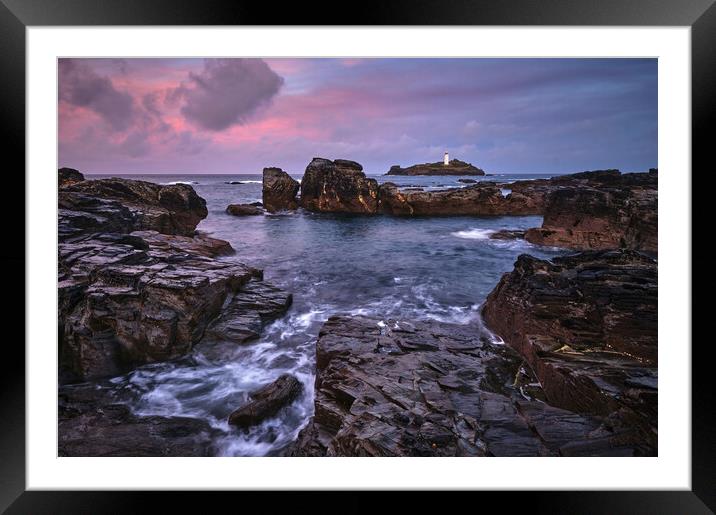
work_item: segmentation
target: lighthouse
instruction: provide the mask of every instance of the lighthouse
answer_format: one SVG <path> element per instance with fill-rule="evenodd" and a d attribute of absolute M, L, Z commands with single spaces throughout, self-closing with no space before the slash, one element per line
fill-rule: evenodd
<path fill-rule="evenodd" d="M 449 155 L 447 151 L 444 154 L 444 164 L 445 166 L 449 165 Z"/>

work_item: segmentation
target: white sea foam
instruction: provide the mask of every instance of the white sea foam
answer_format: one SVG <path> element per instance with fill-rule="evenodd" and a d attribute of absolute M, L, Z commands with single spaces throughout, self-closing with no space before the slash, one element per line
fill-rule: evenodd
<path fill-rule="evenodd" d="M 490 235 L 496 232 L 495 230 L 475 228 L 467 230 L 452 232 L 450 235 L 465 239 L 482 240 L 490 239 Z"/>
<path fill-rule="evenodd" d="M 181 184 L 192 185 L 196 185 L 200 183 L 196 181 L 172 181 L 170 182 L 160 183 L 163 185 L 176 185 Z"/>

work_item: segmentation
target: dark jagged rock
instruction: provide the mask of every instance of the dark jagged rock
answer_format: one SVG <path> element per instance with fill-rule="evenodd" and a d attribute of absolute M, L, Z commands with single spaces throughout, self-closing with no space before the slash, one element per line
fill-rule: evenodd
<path fill-rule="evenodd" d="M 656 173 L 620 174 L 616 171 L 594 175 L 576 174 L 572 177 L 580 176 L 586 183 L 559 188 L 549 193 L 545 202 L 543 227 L 529 230 L 524 238 L 533 243 L 570 248 L 578 250 L 623 248 L 658 253 L 658 198 Z"/>
<path fill-rule="evenodd" d="M 489 235 L 490 239 L 504 240 L 519 239 L 523 239 L 526 231 L 520 230 L 511 230 L 506 229 L 500 230 Z"/>
<path fill-rule="evenodd" d="M 72 185 L 85 180 L 83 175 L 78 170 L 70 168 L 64 167 L 59 169 L 58 170 L 58 187 L 61 188 Z"/>
<path fill-rule="evenodd" d="M 276 415 L 281 409 L 296 400 L 303 390 L 303 384 L 292 375 L 284 374 L 275 381 L 251 394 L 251 401 L 246 405 L 232 412 L 228 418 L 228 423 L 239 428 L 248 428 Z"/>
<path fill-rule="evenodd" d="M 59 316 L 61 327 L 60 364 L 69 374 L 81 380 L 117 374 L 139 364 L 170 359 L 186 354 L 201 338 L 210 321 L 219 314 L 226 298 L 237 291 L 252 278 L 260 276 L 260 272 L 238 263 L 217 261 L 197 253 L 177 252 L 177 246 L 184 242 L 175 242 L 174 248 L 163 239 L 158 246 L 135 235 L 100 234 L 81 241 L 59 244 L 59 276 L 58 292 L 60 304 Z"/>
<path fill-rule="evenodd" d="M 267 211 L 274 212 L 285 210 L 294 210 L 298 208 L 298 204 L 296 197 L 299 190 L 300 184 L 287 173 L 279 168 L 270 167 L 263 169 L 263 204 Z"/>
<path fill-rule="evenodd" d="M 72 206 L 85 205 L 98 202 L 115 201 L 128 210 L 131 215 L 134 230 L 153 230 L 161 233 L 192 236 L 198 223 L 208 215 L 205 200 L 196 194 L 191 186 L 182 184 L 170 185 L 160 185 L 149 182 L 117 178 L 106 179 L 82 181 L 62 188 L 59 194 L 60 208 L 72 210 Z"/>
<path fill-rule="evenodd" d="M 301 182 L 301 206 L 310 211 L 342 213 L 373 214 L 377 212 L 378 204 L 378 184 L 376 180 L 366 178 L 361 165 L 353 161 L 339 159 L 332 161 L 321 158 L 314 158 L 307 167 Z"/>
<path fill-rule="evenodd" d="M 253 216 L 262 215 L 264 210 L 259 207 L 249 204 L 232 204 L 226 207 L 226 212 L 229 214 L 235 216 Z"/>
<path fill-rule="evenodd" d="M 292 303 L 292 295 L 263 281 L 251 281 L 238 291 L 224 308 L 220 316 L 214 320 L 207 331 L 207 337 L 224 341 L 243 343 L 259 337 L 262 329 L 267 323 L 277 318 L 286 312 Z"/>
<path fill-rule="evenodd" d="M 386 175 L 406 175 L 411 176 L 426 175 L 430 176 L 453 175 L 472 175 L 481 176 L 486 174 L 482 169 L 476 167 L 471 164 L 456 159 L 452 159 L 447 166 L 442 162 L 418 164 L 404 168 L 397 165 L 392 166 Z"/>
<path fill-rule="evenodd" d="M 593 251 L 554 259 L 552 263 L 522 254 L 515 264 L 514 271 L 505 275 L 487 298 L 482 311 L 486 324 L 524 357 L 542 385 L 549 403 L 576 412 L 595 414 L 607 418 L 614 427 L 636 428 L 642 440 L 655 452 L 657 436 L 657 265 L 651 257 L 632 251 L 617 250 L 613 251 Z"/>
<path fill-rule="evenodd" d="M 533 215 L 541 213 L 542 206 L 534 202 L 527 196 L 517 193 L 504 196 L 499 188 L 492 182 L 485 182 L 461 188 L 433 191 L 412 191 L 400 190 L 398 186 L 390 182 L 381 185 L 379 191 L 380 208 L 382 212 L 393 215 L 402 216 L 453 216 L 468 215 L 483 216 L 506 215 Z"/>
<path fill-rule="evenodd" d="M 631 440 L 628 430 L 611 430 L 601 418 L 577 414 L 530 399 L 517 378 L 526 375 L 516 355 L 504 346 L 490 343 L 487 333 L 471 326 L 459 326 L 435 322 L 382 321 L 378 319 L 334 316 L 326 322 L 320 332 L 316 350 L 315 415 L 287 454 L 303 456 L 551 456 L 566 454 L 614 456 L 639 454 L 645 450 Z M 535 382 L 528 376 L 523 384 Z"/>
<path fill-rule="evenodd" d="M 207 257 L 215 257 L 231 255 L 235 253 L 230 243 L 224 240 L 213 238 L 198 231 L 194 237 L 189 237 L 177 235 L 167 235 L 159 233 L 155 231 L 135 231 L 130 234 L 131 237 L 141 238 L 148 245 L 147 247 L 167 255 L 178 254 L 197 255 Z"/>
<path fill-rule="evenodd" d="M 194 232 L 194 226 L 186 225 L 191 216 L 168 210 L 167 205 L 180 206 L 204 205 L 204 199 L 192 200 L 193 190 L 187 186 L 165 191 L 161 186 L 130 180 L 83 181 L 60 191 L 59 227 L 58 324 L 60 365 L 63 382 L 89 379 L 118 374 L 140 364 L 176 358 L 185 354 L 202 338 L 208 326 L 251 280 L 253 285 L 244 293 L 243 316 L 247 319 L 259 318 L 275 309 L 274 300 L 257 293 L 257 289 L 272 289 L 269 285 L 255 286 L 263 272 L 233 261 L 220 261 L 213 258 L 234 252 L 229 243 Z M 165 233 L 145 229 L 147 225 L 161 227 Z M 180 228 L 184 234 L 191 228 L 192 237 L 174 233 Z M 177 200 L 176 191 L 188 198 Z M 264 306 L 258 306 L 263 299 L 268 303 Z M 73 190 L 82 184 L 82 192 Z M 148 204 L 155 192 L 154 204 Z M 106 192 L 111 198 L 102 197 Z"/>
<path fill-rule="evenodd" d="M 58 431 L 58 456 L 79 456 L 112 457 L 117 456 L 140 457 L 177 456 L 210 456 L 215 453 L 211 441 L 216 432 L 208 423 L 197 419 L 181 417 L 164 417 L 160 416 L 140 417 L 132 414 L 129 408 L 108 397 L 103 390 L 89 385 L 63 387 L 59 394 Z"/>
<path fill-rule="evenodd" d="M 472 179 L 468 179 L 462 178 L 457 180 L 459 181 L 458 182 L 466 184 L 474 184 L 478 182 L 479 181 Z"/>

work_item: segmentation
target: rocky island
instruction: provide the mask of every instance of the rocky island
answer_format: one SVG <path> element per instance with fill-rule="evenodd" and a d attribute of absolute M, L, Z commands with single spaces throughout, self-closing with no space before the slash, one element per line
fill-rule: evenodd
<path fill-rule="evenodd" d="M 423 176 L 443 176 L 464 175 L 481 176 L 485 175 L 485 171 L 472 165 L 472 164 L 455 159 L 451 159 L 447 163 L 441 162 L 418 164 L 403 168 L 398 165 L 393 165 L 385 175 Z"/>

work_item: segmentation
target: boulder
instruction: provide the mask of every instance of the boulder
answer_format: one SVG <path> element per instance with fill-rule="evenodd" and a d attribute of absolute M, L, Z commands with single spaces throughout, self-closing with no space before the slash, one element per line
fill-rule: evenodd
<path fill-rule="evenodd" d="M 278 168 L 263 168 L 263 204 L 267 211 L 274 212 L 285 210 L 293 210 L 297 209 L 298 205 L 296 198 L 300 186 L 299 182 L 292 178 L 289 174 Z"/>
<path fill-rule="evenodd" d="M 132 217 L 133 230 L 153 230 L 160 233 L 192 236 L 198 223 L 208 215 L 205 200 L 198 195 L 191 186 L 183 184 L 167 185 L 160 185 L 144 181 L 116 178 L 107 179 L 82 181 L 62 188 L 59 194 L 59 202 L 60 208 L 72 210 L 75 206 L 89 203 L 102 204 L 108 201 L 114 201 L 128 210 Z"/>
<path fill-rule="evenodd" d="M 282 408 L 292 403 L 301 393 L 303 389 L 302 383 L 295 377 L 285 373 L 273 382 L 250 394 L 251 401 L 246 405 L 232 412 L 228 418 L 228 423 L 239 428 L 248 428 L 276 415 Z"/>
<path fill-rule="evenodd" d="M 611 428 L 601 417 L 579 414 L 540 402 L 541 391 L 536 381 L 521 365 L 521 359 L 507 347 L 493 343 L 491 335 L 480 327 L 425 321 L 382 320 L 364 317 L 333 316 L 321 328 L 316 347 L 315 414 L 287 454 L 299 456 L 554 456 L 572 454 L 611 456 L 633 455 L 653 452 L 625 430 Z"/>
<path fill-rule="evenodd" d="M 484 303 L 482 313 L 486 325 L 522 356 L 536 375 L 550 404 L 569 410 L 609 418 L 613 427 L 633 428 L 650 448 L 656 449 L 657 421 L 657 263 L 650 256 L 627 250 L 587 252 L 546 261 L 525 254 L 519 257 L 512 272 L 505 274 Z"/>
<path fill-rule="evenodd" d="M 232 204 L 226 207 L 226 212 L 229 214 L 235 216 L 255 216 L 263 214 L 263 209 L 257 206 L 250 204 Z"/>
<path fill-rule="evenodd" d="M 361 165 L 353 161 L 339 159 L 334 161 L 315 157 L 307 167 L 301 182 L 301 206 L 309 211 L 339 213 L 376 214 L 378 206 L 378 184 L 376 180 L 366 178 Z"/>
<path fill-rule="evenodd" d="M 78 170 L 70 168 L 64 167 L 59 169 L 58 170 L 58 187 L 61 188 L 72 185 L 85 180 L 83 175 Z"/>
<path fill-rule="evenodd" d="M 468 179 L 462 178 L 457 180 L 459 181 L 457 182 L 468 184 L 474 184 L 478 182 L 479 181 L 472 179 Z"/>

